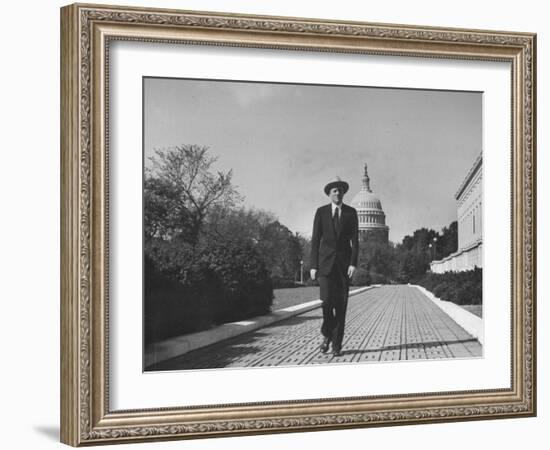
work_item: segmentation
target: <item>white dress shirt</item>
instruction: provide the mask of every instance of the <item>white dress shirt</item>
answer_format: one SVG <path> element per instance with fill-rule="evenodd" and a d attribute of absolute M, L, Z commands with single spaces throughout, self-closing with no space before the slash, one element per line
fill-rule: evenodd
<path fill-rule="evenodd" d="M 338 212 L 338 218 L 341 219 L 341 206 L 342 205 L 338 206 L 334 203 L 331 203 L 332 209 L 332 217 L 334 217 L 335 210 L 339 211 Z"/>

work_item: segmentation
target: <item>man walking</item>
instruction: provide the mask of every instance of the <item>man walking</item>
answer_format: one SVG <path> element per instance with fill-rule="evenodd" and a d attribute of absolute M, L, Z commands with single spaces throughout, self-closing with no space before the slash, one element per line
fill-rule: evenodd
<path fill-rule="evenodd" d="M 324 339 L 320 348 L 321 352 L 326 353 L 331 342 L 333 355 L 340 356 L 344 331 L 350 279 L 354 272 L 357 265 L 358 255 L 358 219 L 357 212 L 354 208 L 343 203 L 343 197 L 349 188 L 348 183 L 338 178 L 327 184 L 324 189 L 325 194 L 330 198 L 331 203 L 317 209 L 314 220 L 312 237 L 310 261 L 312 280 L 318 279 L 322 303 L 323 319 L 321 330 Z"/>

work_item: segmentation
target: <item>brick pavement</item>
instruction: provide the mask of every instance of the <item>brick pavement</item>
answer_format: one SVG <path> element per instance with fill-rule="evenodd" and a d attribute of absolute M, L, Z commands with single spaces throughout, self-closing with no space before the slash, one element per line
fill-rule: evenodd
<path fill-rule="evenodd" d="M 349 299 L 342 355 L 338 357 L 320 353 L 322 312 L 320 308 L 282 321 L 275 324 L 160 363 L 147 370 L 205 369 L 227 367 L 250 367 L 340 363 L 447 358 L 469 358 L 482 356 L 482 345 L 463 329 L 415 287 L 404 285 L 392 285 L 370 290 Z"/>

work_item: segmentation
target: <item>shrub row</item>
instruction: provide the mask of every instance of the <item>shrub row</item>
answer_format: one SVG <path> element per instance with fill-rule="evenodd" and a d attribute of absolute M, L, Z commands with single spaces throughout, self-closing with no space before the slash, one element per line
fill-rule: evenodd
<path fill-rule="evenodd" d="M 217 324 L 240 320 L 268 313 L 273 302 L 273 287 L 264 264 L 252 244 L 245 242 L 218 242 L 206 248 L 194 249 L 183 243 L 167 242 L 158 240 L 146 246 L 144 285 L 145 291 L 144 318 L 145 342 L 149 343 L 175 336 L 203 330 Z"/>
<path fill-rule="evenodd" d="M 390 284 L 391 280 L 385 275 L 372 271 L 368 271 L 358 267 L 353 276 L 351 281 L 351 285 L 356 286 L 367 286 L 377 284 Z"/>
<path fill-rule="evenodd" d="M 476 268 L 468 271 L 454 272 L 447 272 L 439 274 L 429 272 L 419 279 L 416 283 L 424 287 L 430 291 L 438 298 L 461 305 L 475 305 L 482 304 L 482 268 Z"/>
<path fill-rule="evenodd" d="M 351 285 L 356 286 L 368 286 L 372 284 L 371 279 L 370 273 L 366 270 L 361 268 L 357 268 L 351 280 Z"/>

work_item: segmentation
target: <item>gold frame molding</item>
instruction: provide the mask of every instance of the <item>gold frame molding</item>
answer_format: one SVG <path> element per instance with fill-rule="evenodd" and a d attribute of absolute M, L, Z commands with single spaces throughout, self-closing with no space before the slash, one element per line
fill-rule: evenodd
<path fill-rule="evenodd" d="M 219 13 L 79 4 L 61 8 L 61 442 L 75 446 L 158 440 L 321 430 L 343 428 L 534 416 L 536 412 L 536 134 L 535 130 L 536 34 L 528 33 L 442 28 Z M 108 154 L 107 65 L 111 40 L 130 40 L 315 51 L 503 61 L 512 63 L 512 139 L 511 147 L 512 167 L 512 268 L 512 330 L 511 387 L 507 389 L 262 403 L 167 409 L 116 411 L 109 410 L 108 381 L 108 272 L 107 268 L 108 186 Z"/>

